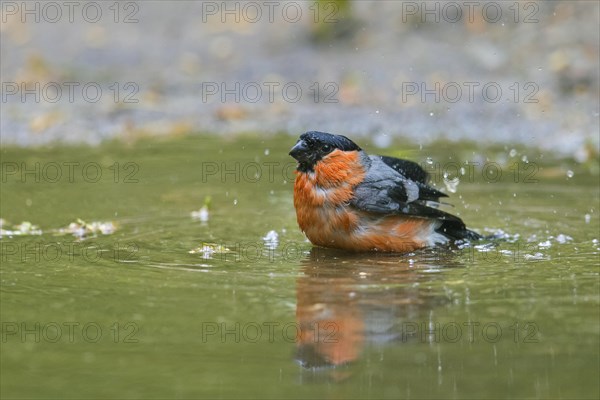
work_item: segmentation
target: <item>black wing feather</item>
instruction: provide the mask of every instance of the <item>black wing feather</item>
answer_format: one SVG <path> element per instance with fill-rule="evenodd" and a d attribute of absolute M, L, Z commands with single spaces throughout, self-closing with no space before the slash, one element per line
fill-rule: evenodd
<path fill-rule="evenodd" d="M 427 201 L 438 202 L 440 197 L 447 197 L 447 195 L 427 185 L 428 175 L 416 162 L 383 156 L 371 156 L 372 163 L 364 181 L 355 188 L 355 196 L 351 202 L 353 206 L 361 210 L 378 214 L 399 214 L 421 218 L 427 218 L 439 220 L 441 224 L 437 231 L 453 239 L 476 239 L 481 238 L 478 234 L 467 229 L 464 223 L 460 218 L 433 207 L 428 206 Z M 391 172 L 387 167 L 392 168 Z"/>
<path fill-rule="evenodd" d="M 378 156 L 384 163 L 401 174 L 410 179 L 416 182 L 424 184 L 428 184 L 429 175 L 420 165 L 415 162 L 409 160 L 405 160 L 387 156 Z"/>
<path fill-rule="evenodd" d="M 447 197 L 449 196 L 428 185 L 429 175 L 420 165 L 412 161 L 385 156 L 378 156 L 385 164 L 407 178 L 415 182 L 419 188 L 419 200 L 423 200 L 438 201 L 440 197 Z M 403 186 L 399 186 L 390 192 L 390 196 L 397 196 L 398 200 L 402 201 L 406 201 L 407 197 L 405 189 Z"/>
<path fill-rule="evenodd" d="M 477 240 L 483 238 L 478 234 L 468 229 L 463 221 L 458 217 L 435 208 L 429 207 L 423 204 L 415 203 L 410 203 L 399 209 L 399 213 L 423 218 L 430 218 L 438 220 L 442 222 L 441 226 L 435 230 L 452 239 L 457 240 L 467 239 L 472 240 Z"/>

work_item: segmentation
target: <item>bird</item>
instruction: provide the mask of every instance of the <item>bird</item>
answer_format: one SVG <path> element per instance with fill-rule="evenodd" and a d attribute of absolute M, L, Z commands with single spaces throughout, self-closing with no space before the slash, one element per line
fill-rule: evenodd
<path fill-rule="evenodd" d="M 450 244 L 459 241 L 479 240 L 483 237 L 467 228 L 460 218 L 439 209 L 440 198 L 449 197 L 428 184 L 429 174 L 415 162 L 386 156 L 368 154 L 347 137 L 318 131 L 310 131 L 302 134 L 289 153 L 297 162 L 294 186 L 294 206 L 299 227 L 313 245 L 356 252 L 377 251 L 395 253 L 407 253 L 424 248 Z"/>

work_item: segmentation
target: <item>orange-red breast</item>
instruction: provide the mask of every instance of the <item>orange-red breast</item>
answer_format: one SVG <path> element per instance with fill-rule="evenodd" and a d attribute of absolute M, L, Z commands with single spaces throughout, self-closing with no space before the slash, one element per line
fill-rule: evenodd
<path fill-rule="evenodd" d="M 298 161 L 294 190 L 294 203 L 300 228 L 314 245 L 356 251 L 410 252 L 420 248 L 448 243 L 453 240 L 480 239 L 480 235 L 467 229 L 461 219 L 436 208 L 440 197 L 448 196 L 427 185 L 428 175 L 417 163 L 385 156 L 369 155 L 347 137 L 320 132 L 313 131 L 302 134 L 289 154 Z"/>

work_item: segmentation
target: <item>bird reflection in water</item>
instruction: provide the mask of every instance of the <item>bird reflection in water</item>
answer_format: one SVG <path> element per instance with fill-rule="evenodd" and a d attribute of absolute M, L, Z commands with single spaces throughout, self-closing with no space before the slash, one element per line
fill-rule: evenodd
<path fill-rule="evenodd" d="M 351 254 L 339 251 L 315 247 L 302 263 L 302 274 L 297 281 L 296 323 L 299 328 L 296 344 L 296 359 L 304 368 L 311 369 L 336 367 L 357 361 L 366 345 L 375 345 L 406 341 L 406 332 L 402 332 L 406 321 L 422 321 L 428 318 L 432 309 L 449 301 L 447 297 L 433 294 L 425 283 L 437 278 L 433 272 L 460 265 L 450 251 L 424 250 L 407 255 L 373 253 L 365 254 Z"/>

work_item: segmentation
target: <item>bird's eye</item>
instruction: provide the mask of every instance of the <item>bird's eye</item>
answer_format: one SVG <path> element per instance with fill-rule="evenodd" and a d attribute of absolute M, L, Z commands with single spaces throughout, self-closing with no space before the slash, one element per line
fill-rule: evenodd
<path fill-rule="evenodd" d="M 325 153 L 330 153 L 328 152 L 332 151 L 332 146 L 328 144 L 324 144 L 321 149 Z"/>

